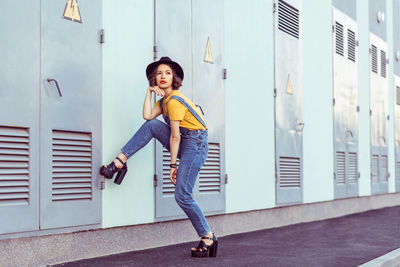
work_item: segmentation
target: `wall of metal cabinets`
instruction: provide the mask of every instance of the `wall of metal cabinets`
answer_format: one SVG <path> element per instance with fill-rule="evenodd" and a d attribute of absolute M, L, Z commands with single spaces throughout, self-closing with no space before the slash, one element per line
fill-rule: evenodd
<path fill-rule="evenodd" d="M 0 234 L 80 226 L 99 227 L 101 220 L 101 195 L 97 170 L 100 165 L 101 145 L 101 45 L 99 41 L 99 32 L 101 25 L 101 2 L 91 4 L 83 2 L 79 7 L 80 14 L 71 14 L 71 9 L 78 7 L 72 3 L 68 5 L 62 0 L 56 1 L 23 1 L 25 8 L 21 8 L 21 1 L 5 1 L 2 6 L 8 11 L 0 19 L 8 37 L 2 45 L 2 49 L 7 52 L 2 60 L 0 80 L 2 86 L 0 102 L 0 188 L 0 212 L 3 216 L 0 225 Z"/>

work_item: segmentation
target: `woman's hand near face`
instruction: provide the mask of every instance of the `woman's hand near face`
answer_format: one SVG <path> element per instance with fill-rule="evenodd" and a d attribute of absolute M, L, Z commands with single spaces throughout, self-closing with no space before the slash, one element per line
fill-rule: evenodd
<path fill-rule="evenodd" d="M 163 94 L 164 92 L 156 86 L 152 87 L 148 87 L 145 99 L 143 106 L 143 118 L 146 120 L 151 120 L 155 118 L 161 114 L 161 109 L 159 106 L 155 106 L 153 109 L 151 106 L 152 92 L 159 93 L 161 94 L 162 93 L 158 90 L 161 90 Z"/>
<path fill-rule="evenodd" d="M 162 98 L 165 94 L 164 90 L 161 89 L 157 86 L 150 87 L 152 86 L 148 87 L 148 90 L 151 92 L 153 92 L 159 96 L 162 96 Z"/>

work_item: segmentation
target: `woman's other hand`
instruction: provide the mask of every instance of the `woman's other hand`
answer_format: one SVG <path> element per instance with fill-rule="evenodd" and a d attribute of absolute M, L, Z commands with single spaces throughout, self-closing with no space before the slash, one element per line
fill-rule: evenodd
<path fill-rule="evenodd" d="M 164 90 L 161 89 L 157 86 L 150 87 L 152 86 L 148 87 L 148 90 L 151 92 L 153 92 L 159 96 L 162 96 L 162 98 L 165 94 Z"/>
<path fill-rule="evenodd" d="M 176 185 L 176 181 L 177 169 L 175 168 L 171 168 L 170 173 L 170 179 L 173 184 Z"/>

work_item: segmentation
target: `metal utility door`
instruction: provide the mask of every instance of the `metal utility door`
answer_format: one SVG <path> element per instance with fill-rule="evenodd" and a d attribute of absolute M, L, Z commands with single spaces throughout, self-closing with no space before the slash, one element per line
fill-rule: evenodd
<path fill-rule="evenodd" d="M 370 72 L 370 83 L 371 127 L 371 168 L 372 192 L 373 194 L 386 193 L 388 192 L 388 177 L 389 179 L 388 167 L 388 105 L 387 64 L 386 55 L 387 45 L 384 41 L 374 34 L 370 33 L 370 52 L 371 59 Z"/>
<path fill-rule="evenodd" d="M 39 202 L 38 191 L 39 171 L 38 167 L 39 159 L 39 86 L 40 64 L 40 1 L 23 0 L 23 1 L 6 0 L 2 2 L 3 13 L 0 17 L 0 23 L 3 37 L 0 45 L 3 52 L 0 67 L 0 171 L 0 234 L 16 232 L 39 230 Z"/>
<path fill-rule="evenodd" d="M 41 59 L 42 63 L 41 76 L 41 112 L 40 116 L 41 126 L 40 142 L 41 154 L 40 170 L 41 174 L 40 181 L 40 227 L 44 229 L 62 227 L 99 224 L 101 220 L 101 198 L 98 169 L 101 164 L 101 45 L 99 41 L 99 32 L 101 28 L 101 18 L 102 14 L 101 1 L 79 1 L 79 7 L 76 0 L 42 0 L 42 24 L 41 28 L 42 36 Z"/>
<path fill-rule="evenodd" d="M 199 177 L 193 192 L 193 196 L 206 215 L 223 212 L 225 208 L 225 185 L 223 181 L 224 169 L 224 112 L 224 99 L 222 75 L 223 61 L 223 1 L 185 0 L 172 1 L 164 0 L 155 0 L 155 48 L 156 54 L 155 59 L 164 56 L 168 56 L 179 63 L 183 67 L 185 74 L 183 85 L 179 90 L 187 97 L 202 108 L 209 131 L 209 153 L 206 162 L 200 171 Z M 156 211 L 156 220 L 163 220 L 187 217 L 176 203 L 174 196 L 175 188 L 169 178 L 170 153 L 156 141 L 156 173 L 155 177 Z M 207 96 L 213 95 L 212 100 Z"/>
<path fill-rule="evenodd" d="M 400 193 L 400 0 L 395 0 L 397 1 L 393 1 L 393 46 L 394 55 L 393 66 L 394 71 L 395 99 L 395 161 L 395 171 L 396 191 Z"/>
<path fill-rule="evenodd" d="M 223 212 L 225 209 L 225 183 L 224 179 L 225 169 L 225 116 L 224 85 L 222 73 L 224 64 L 223 43 L 224 24 L 223 13 L 224 7 L 223 0 L 197 0 L 192 2 L 192 32 L 193 58 L 192 62 L 193 82 L 193 101 L 203 109 L 208 129 L 208 138 L 209 148 L 208 157 L 199 174 L 194 197 L 200 204 L 206 214 Z"/>
<path fill-rule="evenodd" d="M 400 76 L 395 75 L 394 77 L 395 93 L 395 173 L 396 187 L 396 191 L 399 192 L 400 190 Z"/>
<path fill-rule="evenodd" d="M 275 131 L 276 171 L 276 204 L 282 204 L 297 203 L 302 202 L 303 188 L 302 183 L 303 147 L 303 125 L 304 127 L 302 112 L 302 64 L 301 19 L 302 13 L 301 0 L 296 0 L 286 1 L 278 0 L 275 5 L 276 9 L 274 21 L 275 33 Z"/>
<path fill-rule="evenodd" d="M 358 111 L 357 54 L 356 35 L 357 37 L 357 22 L 337 9 L 333 7 L 333 20 L 334 30 L 333 34 L 334 64 L 334 136 L 335 156 L 334 154 L 335 168 L 334 178 L 335 184 L 335 198 L 340 198 L 358 195 L 358 180 L 359 176 L 358 169 Z"/>

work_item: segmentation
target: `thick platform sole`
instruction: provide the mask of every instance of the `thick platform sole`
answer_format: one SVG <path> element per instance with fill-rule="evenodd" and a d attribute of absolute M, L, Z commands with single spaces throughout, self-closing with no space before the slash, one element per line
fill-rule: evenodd
<path fill-rule="evenodd" d="M 205 251 L 191 251 L 192 257 L 215 257 L 217 256 L 218 246 L 218 241 L 214 241 L 214 242 L 210 248 L 209 246 L 209 249 Z"/>

